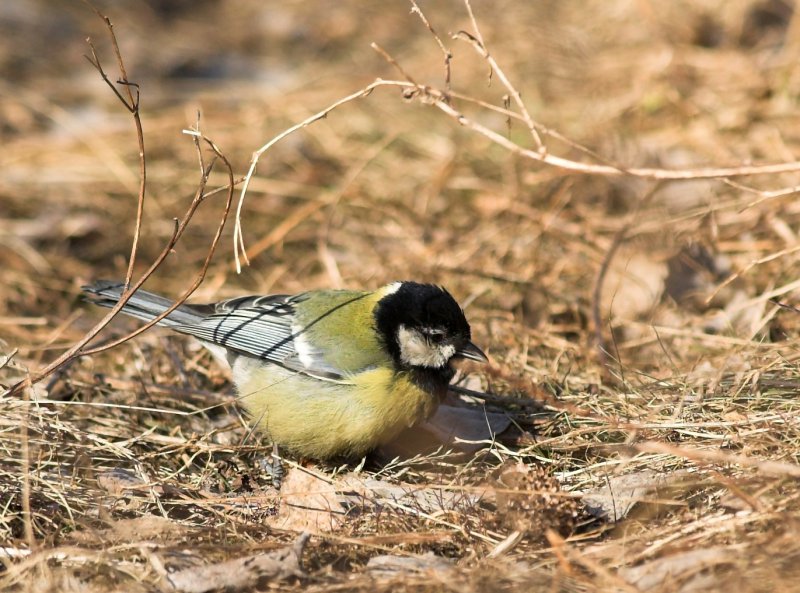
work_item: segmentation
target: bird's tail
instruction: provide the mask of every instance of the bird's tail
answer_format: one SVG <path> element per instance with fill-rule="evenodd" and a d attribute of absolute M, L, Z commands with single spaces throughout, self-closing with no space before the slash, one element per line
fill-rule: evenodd
<path fill-rule="evenodd" d="M 133 317 L 146 321 L 150 321 L 171 306 L 173 302 L 161 296 L 138 289 L 123 308 L 122 312 Z M 124 284 L 120 282 L 102 280 L 82 287 L 88 301 L 100 306 L 111 308 L 119 301 L 124 289 Z M 177 329 L 182 326 L 193 325 L 200 321 L 211 312 L 204 310 L 210 307 L 199 305 L 189 305 L 183 304 L 158 323 L 161 325 Z"/>

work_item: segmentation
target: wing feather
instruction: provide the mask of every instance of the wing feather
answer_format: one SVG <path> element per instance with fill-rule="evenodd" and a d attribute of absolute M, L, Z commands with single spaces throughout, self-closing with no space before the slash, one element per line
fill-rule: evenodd
<path fill-rule="evenodd" d="M 215 312 L 194 323 L 177 326 L 173 329 L 210 343 L 220 345 L 236 353 L 254 357 L 280 365 L 286 368 L 327 380 L 339 381 L 343 379 L 341 371 L 326 363 L 320 352 L 304 347 L 304 328 L 295 325 L 295 305 L 305 299 L 305 294 L 295 296 L 277 295 L 240 297 L 216 303 L 214 307 Z"/>

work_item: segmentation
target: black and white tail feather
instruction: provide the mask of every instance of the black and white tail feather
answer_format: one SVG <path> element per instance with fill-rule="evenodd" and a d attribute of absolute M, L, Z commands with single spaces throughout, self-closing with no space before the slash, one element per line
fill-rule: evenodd
<path fill-rule="evenodd" d="M 263 360 L 322 379 L 339 382 L 344 377 L 322 360 L 308 360 L 308 355 L 301 361 L 294 341 L 302 330 L 293 326 L 295 305 L 305 299 L 304 294 L 292 295 L 244 296 L 206 305 L 182 304 L 157 324 L 197 338 L 214 354 L 215 358 L 232 366 L 237 355 L 243 355 Z M 123 308 L 121 312 L 144 321 L 150 321 L 172 306 L 173 302 L 163 297 L 146 291 L 137 290 Z M 94 304 L 110 308 L 117 304 L 125 287 L 122 283 L 110 281 L 99 281 L 91 285 L 82 287 Z"/>

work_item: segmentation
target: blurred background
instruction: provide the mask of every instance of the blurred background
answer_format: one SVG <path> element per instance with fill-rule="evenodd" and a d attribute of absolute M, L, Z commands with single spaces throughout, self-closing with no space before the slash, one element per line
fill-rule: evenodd
<path fill-rule="evenodd" d="M 617 327 L 622 362 L 639 366 L 642 344 L 662 350 L 648 324 L 751 338 L 758 334 L 780 339 L 785 329 L 763 299 L 755 307 L 740 304 L 794 279 L 797 258 L 792 252 L 760 265 L 718 290 L 720 282 L 754 261 L 796 245 L 797 209 L 790 195 L 746 208 L 761 195 L 755 189 L 774 190 L 796 185 L 797 174 L 743 179 L 744 189 L 705 179 L 657 186 L 647 180 L 578 175 L 522 159 L 394 89 L 381 89 L 280 142 L 263 157 L 243 210 L 244 236 L 253 264 L 238 276 L 232 270 L 231 224 L 197 298 L 203 300 L 244 292 L 294 291 L 325 286 L 375 286 L 400 277 L 440 282 L 481 313 L 483 341 L 498 355 L 518 346 L 546 348 L 545 359 L 591 361 L 592 317 L 600 312 L 603 333 Z M 475 2 L 475 11 L 488 47 L 519 91 L 536 121 L 599 154 L 598 160 L 628 166 L 679 168 L 793 160 L 796 133 L 797 41 L 790 1 L 730 2 Z M 443 55 L 408 4 L 273 2 L 150 2 L 98 4 L 114 22 L 130 80 L 139 84 L 148 168 L 148 188 L 139 269 L 160 251 L 198 185 L 199 171 L 193 143 L 181 130 L 197 124 L 223 151 L 241 177 L 253 151 L 280 132 L 375 79 L 400 76 L 369 44 L 380 43 L 417 82 L 444 88 Z M 90 36 L 111 79 L 118 75 L 105 24 L 82 2 L 5 2 L 0 10 L 0 139 L 0 226 L 2 285 L 0 334 L 25 357 L 48 358 L 35 344 L 45 337 L 56 350 L 95 318 L 78 306 L 79 285 L 98 278 L 123 276 L 130 247 L 138 184 L 137 146 L 131 118 L 85 58 Z M 431 2 L 420 5 L 452 51 L 452 90 L 502 107 L 507 92 L 473 48 L 449 35 L 472 27 L 460 2 Z M 195 275 L 220 216 L 222 196 L 203 205 L 184 239 L 147 287 L 174 295 Z M 468 116 L 525 146 L 533 145 L 524 125 L 466 102 L 455 102 Z M 545 136 L 549 152 L 578 160 L 593 160 L 568 143 Z M 598 272 L 608 259 L 599 304 L 592 293 Z M 220 185 L 226 180 L 219 167 L 210 183 Z"/>

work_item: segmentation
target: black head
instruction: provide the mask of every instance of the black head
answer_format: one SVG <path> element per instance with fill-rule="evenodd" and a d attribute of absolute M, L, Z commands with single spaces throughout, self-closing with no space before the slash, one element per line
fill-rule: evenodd
<path fill-rule="evenodd" d="M 413 282 L 403 282 L 390 285 L 391 292 L 381 299 L 375 311 L 376 327 L 384 342 L 387 349 L 399 367 L 411 369 L 449 369 L 452 361 L 459 358 L 468 358 L 484 362 L 488 359 L 470 340 L 471 334 L 470 327 L 461 308 L 449 292 L 438 286 Z"/>

